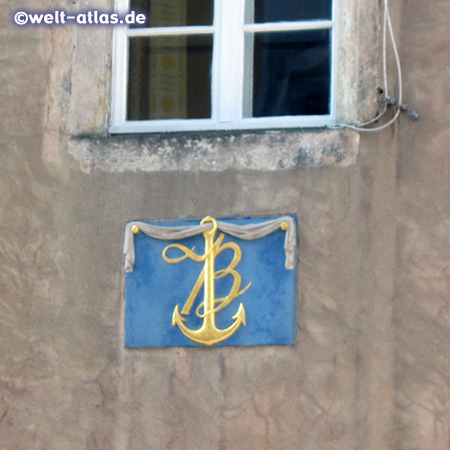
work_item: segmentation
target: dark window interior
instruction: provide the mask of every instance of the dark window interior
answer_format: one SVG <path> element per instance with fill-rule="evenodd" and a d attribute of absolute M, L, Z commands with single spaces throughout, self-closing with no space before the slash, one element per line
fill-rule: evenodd
<path fill-rule="evenodd" d="M 330 30 L 325 30 L 312 31 L 256 33 L 254 37 L 253 97 L 253 117 L 258 117 L 292 115 L 321 115 L 329 113 L 330 84 Z"/>
<path fill-rule="evenodd" d="M 315 20 L 324 19 L 331 19 L 331 8 L 332 0 L 254 0 L 255 12 L 255 23 L 287 21 Z"/>

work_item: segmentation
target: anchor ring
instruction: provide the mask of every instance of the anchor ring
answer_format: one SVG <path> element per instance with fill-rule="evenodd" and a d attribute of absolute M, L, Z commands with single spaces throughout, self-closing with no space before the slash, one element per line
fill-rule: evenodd
<path fill-rule="evenodd" d="M 206 234 L 210 236 L 213 236 L 216 232 L 218 228 L 218 226 L 217 221 L 213 218 L 209 216 L 205 217 L 200 223 L 202 225 L 206 223 L 211 223 L 213 224 L 213 228 L 211 230 L 203 232 Z"/>

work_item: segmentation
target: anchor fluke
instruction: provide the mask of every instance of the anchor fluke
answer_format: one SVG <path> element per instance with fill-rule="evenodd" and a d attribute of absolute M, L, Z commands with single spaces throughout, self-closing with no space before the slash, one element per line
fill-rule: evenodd
<path fill-rule="evenodd" d="M 174 326 L 178 324 L 186 321 L 186 319 L 182 317 L 180 313 L 179 312 L 179 308 L 177 304 L 176 306 L 173 313 L 172 320 L 172 325 Z"/>
<path fill-rule="evenodd" d="M 246 326 L 246 316 L 244 307 L 242 303 L 241 303 L 237 312 L 233 317 L 232 315 L 232 319 L 239 320 L 239 322 Z"/>
<path fill-rule="evenodd" d="M 234 319 L 234 323 L 229 327 L 225 329 L 219 329 L 210 321 L 204 321 L 202 327 L 196 330 L 193 330 L 187 327 L 184 322 L 187 321 L 180 314 L 178 310 L 178 304 L 176 307 L 173 314 L 173 326 L 177 325 L 184 335 L 193 341 L 207 345 L 212 345 L 228 338 L 239 328 L 241 324 L 246 325 L 245 321 L 246 319 L 244 305 L 241 303 L 237 312 L 232 318 Z"/>

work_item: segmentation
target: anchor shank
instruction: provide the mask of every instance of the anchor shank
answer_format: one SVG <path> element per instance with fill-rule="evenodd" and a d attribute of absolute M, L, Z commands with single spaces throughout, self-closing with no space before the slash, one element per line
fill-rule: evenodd
<path fill-rule="evenodd" d="M 215 305 L 214 294 L 215 296 L 214 287 L 214 261 L 215 257 L 214 252 L 214 232 L 204 232 L 205 242 L 205 275 L 204 298 L 204 315 L 205 315 L 203 328 L 210 330 L 215 328 L 215 324 L 214 309 Z"/>

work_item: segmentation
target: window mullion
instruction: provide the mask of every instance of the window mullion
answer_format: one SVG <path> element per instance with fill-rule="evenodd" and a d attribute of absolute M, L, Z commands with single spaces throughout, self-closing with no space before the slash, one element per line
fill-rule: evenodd
<path fill-rule="evenodd" d="M 243 25 L 245 0 L 217 0 L 218 11 L 220 19 L 217 30 L 218 32 L 219 73 L 218 88 L 218 122 L 230 122 L 238 120 L 242 115 L 241 109 L 242 101 L 243 54 L 243 33 L 242 29 Z"/>
<path fill-rule="evenodd" d="M 247 23 L 252 23 L 254 19 L 255 0 L 246 0 L 243 29 L 243 43 L 244 47 L 243 62 L 243 75 L 242 79 L 243 83 L 241 91 L 243 96 L 241 104 L 242 104 L 242 117 L 251 117 L 253 108 L 253 75 L 254 53 L 253 49 L 254 43 L 254 34 L 246 32 Z"/>
<path fill-rule="evenodd" d="M 213 53 L 212 57 L 211 80 L 211 120 L 216 123 L 218 121 L 219 111 L 219 106 L 220 68 L 221 60 L 220 62 L 221 53 L 219 44 L 221 39 L 220 33 L 222 28 L 221 23 L 221 0 L 214 0 L 214 13 L 213 26 L 214 30 L 213 39 Z"/>
<path fill-rule="evenodd" d="M 308 21 L 286 22 L 267 23 L 247 24 L 243 27 L 246 32 L 255 32 L 298 31 L 314 30 L 327 29 L 331 29 L 333 25 L 333 20 L 318 20 L 314 21 L 310 20 Z"/>
<path fill-rule="evenodd" d="M 120 32 L 117 27 L 114 31 L 114 40 L 113 44 L 114 48 L 114 54 L 116 55 L 114 63 L 115 65 L 113 73 L 112 86 L 114 86 L 114 100 L 112 110 L 112 119 L 113 123 L 124 123 L 126 119 L 127 86 L 128 78 L 127 74 L 128 60 L 128 51 L 127 38 L 124 32 Z"/>
<path fill-rule="evenodd" d="M 243 116 L 243 112 L 244 72 L 244 32 L 243 30 L 245 18 L 245 5 L 247 0 L 236 0 L 234 6 L 233 46 L 234 47 L 232 51 L 234 60 L 233 75 L 233 116 L 232 120 L 235 122 L 241 121 Z"/>
<path fill-rule="evenodd" d="M 181 26 L 179 27 L 170 27 L 148 28 L 135 28 L 127 30 L 127 36 L 132 37 L 143 37 L 166 36 L 184 36 L 193 35 L 208 34 L 212 34 L 214 30 L 214 26 Z"/>
<path fill-rule="evenodd" d="M 128 74 L 128 40 L 126 35 L 127 25 L 119 25 L 114 29 L 113 38 L 113 52 L 114 58 L 113 62 L 114 66 L 112 74 L 112 85 L 114 89 L 114 94 L 112 106 L 112 123 L 117 124 L 126 122 L 126 111 Z M 128 13 L 129 5 L 129 0 L 116 0 L 115 5 L 115 11 L 120 14 Z"/>
<path fill-rule="evenodd" d="M 332 18 L 333 26 L 331 30 L 331 41 L 332 45 L 331 54 L 331 66 L 330 89 L 330 116 L 334 121 L 336 117 L 336 111 L 337 107 L 336 103 L 337 93 L 337 78 L 338 56 L 338 28 L 337 24 L 338 20 L 338 16 L 339 0 L 333 0 L 332 9 Z"/>

